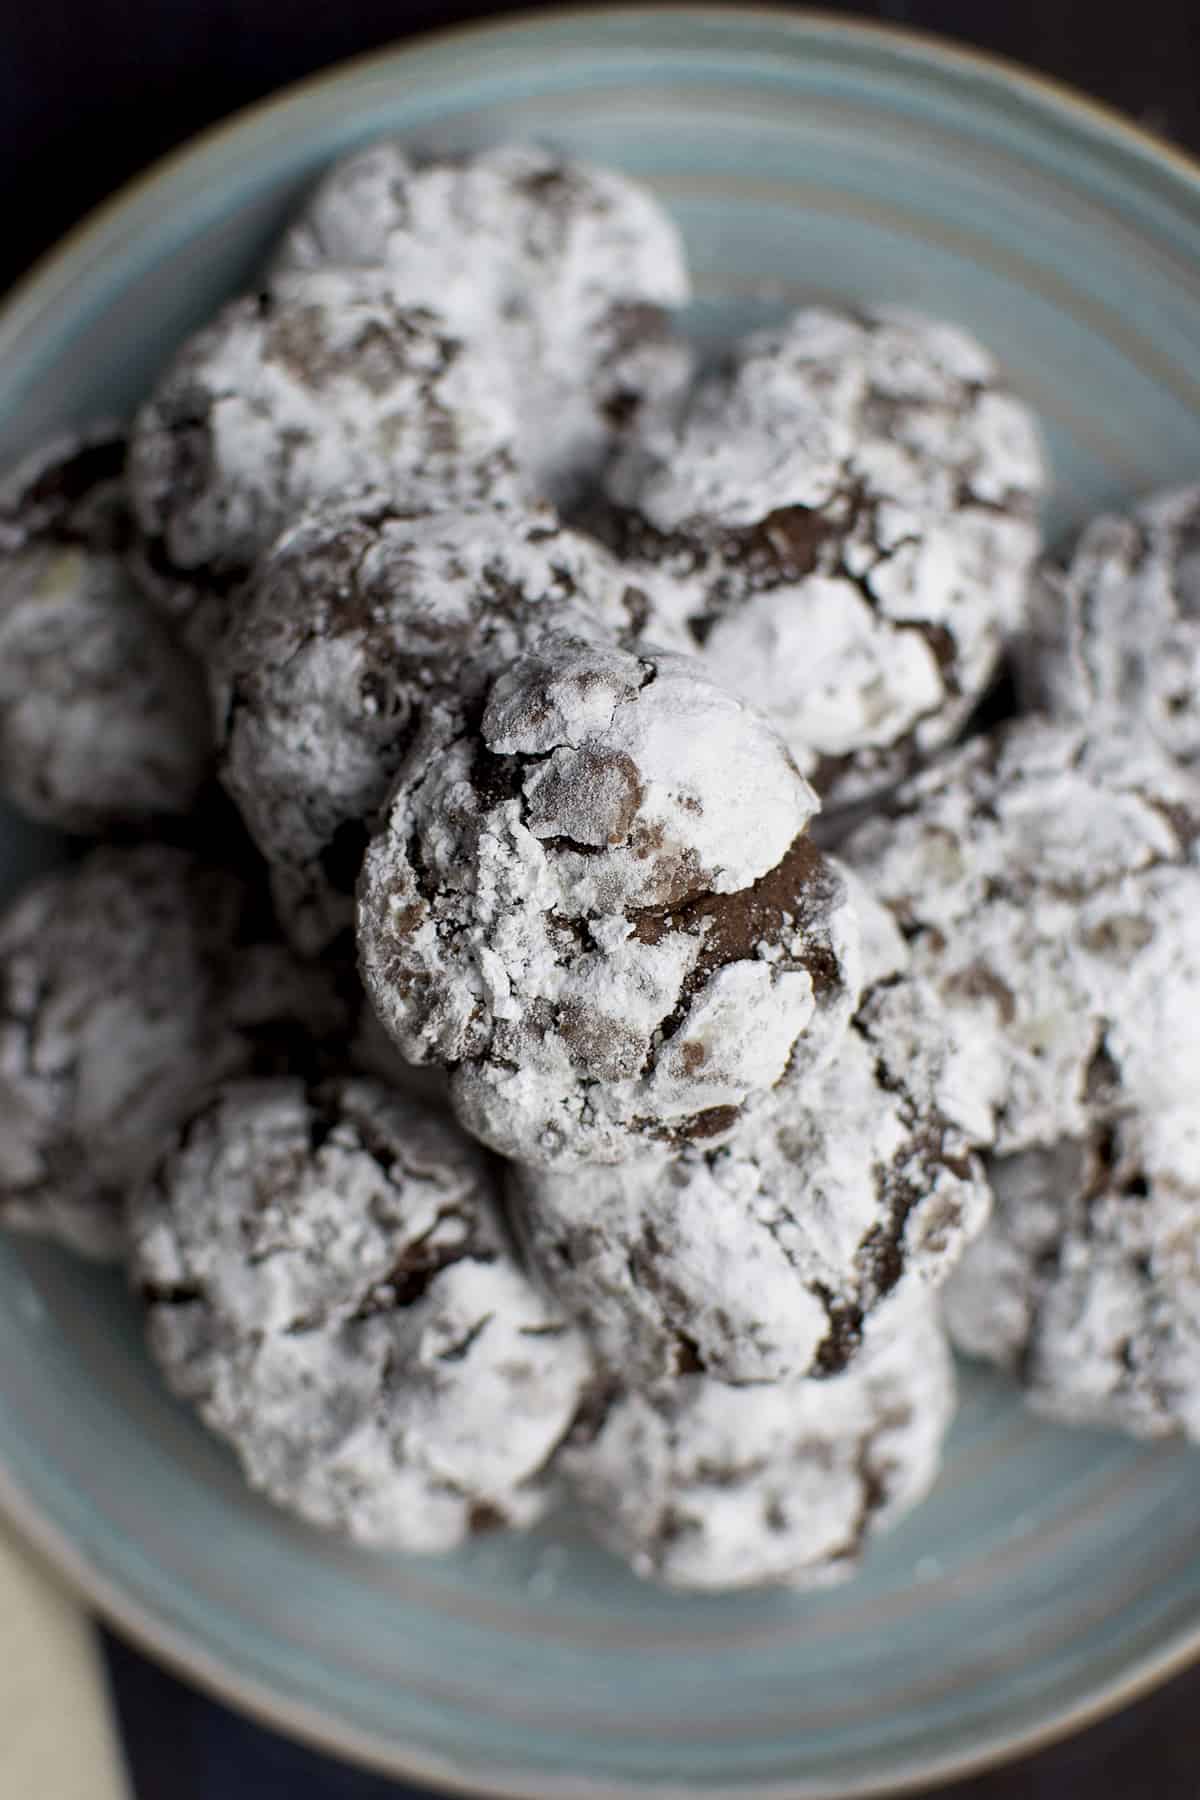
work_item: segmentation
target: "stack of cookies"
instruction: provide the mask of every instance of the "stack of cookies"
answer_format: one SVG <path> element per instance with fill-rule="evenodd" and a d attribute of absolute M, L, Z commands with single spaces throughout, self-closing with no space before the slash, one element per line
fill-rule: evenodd
<path fill-rule="evenodd" d="M 1196 1256 L 1200 946 L 1194 666 L 1200 663 L 1200 505 L 1192 493 L 1092 527 L 1065 573 L 1043 565 L 1037 516 L 1046 481 L 1035 421 L 964 331 L 903 314 L 805 310 L 699 371 L 673 317 L 689 298 L 682 242 L 655 199 L 624 177 L 521 145 L 428 163 L 385 141 L 333 168 L 286 232 L 259 283 L 183 346 L 128 429 L 98 425 L 39 449 L 0 487 L 0 776 L 14 804 L 72 837 L 76 853 L 0 917 L 0 1222 L 127 1265 L 164 1377 L 236 1451 L 249 1482 L 306 1519 L 375 1546 L 443 1550 L 488 1529 L 529 1527 L 567 1495 L 638 1572 L 688 1588 L 830 1582 L 933 1483 L 955 1393 L 947 1337 L 1014 1370 L 1042 1409 L 1139 1431 L 1200 1431 L 1200 1259 Z M 998 687 L 1016 681 L 1022 716 L 980 731 Z"/>

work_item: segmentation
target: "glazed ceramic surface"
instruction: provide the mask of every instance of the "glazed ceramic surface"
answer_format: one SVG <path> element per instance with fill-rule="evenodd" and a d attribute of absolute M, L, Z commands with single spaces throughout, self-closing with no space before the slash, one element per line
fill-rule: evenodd
<path fill-rule="evenodd" d="M 1200 1647 L 1200 1460 L 1190 1452 L 1044 1428 L 1000 1382 L 968 1372 L 945 1473 L 929 1504 L 872 1553 L 858 1581 L 820 1597 L 679 1598 L 642 1585 L 562 1520 L 527 1541 L 488 1540 L 449 1560 L 378 1559 L 291 1525 L 245 1491 L 230 1460 L 164 1393 L 141 1349 L 136 1313 L 120 1282 L 45 1247 L 0 1242 L 0 1501 L 124 1628 L 233 1701 L 328 1746 L 413 1776 L 497 1795 L 827 1795 L 878 1794 L 1000 1757 L 1125 1699 Z M 332 156 L 384 130 L 436 151 L 531 136 L 622 167 L 652 185 L 684 226 L 699 282 L 692 327 L 707 345 L 809 300 L 899 302 L 960 320 L 990 344 L 1044 420 L 1057 480 L 1051 535 L 1159 483 L 1200 474 L 1200 178 L 1184 161 L 1062 92 L 923 40 L 820 19 L 737 10 L 553 14 L 423 43 L 338 70 L 202 139 L 117 200 L 37 271 L 0 314 L 0 461 L 66 424 L 131 408 L 179 339 L 247 281 L 305 186 Z M 5 889 L 57 854 L 53 841 L 7 818 L 0 844 Z"/>

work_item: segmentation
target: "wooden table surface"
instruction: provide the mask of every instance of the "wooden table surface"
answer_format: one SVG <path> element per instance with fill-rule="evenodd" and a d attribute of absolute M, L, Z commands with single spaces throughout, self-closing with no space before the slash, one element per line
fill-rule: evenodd
<path fill-rule="evenodd" d="M 0 241 L 0 291 L 87 209 L 160 153 L 238 107 L 340 58 L 419 31 L 501 10 L 486 4 L 414 4 L 409 0 L 91 0 L 0 0 L 0 166 L 7 170 Z M 1025 62 L 1093 93 L 1200 155 L 1200 5 L 1197 0 L 1149 0 L 1121 9 L 1100 0 L 886 0 L 875 6 L 841 6 L 826 0 L 824 9 L 936 30 Z M 138 1800 L 399 1800 L 413 1790 L 330 1763 L 252 1725 L 190 1690 L 115 1640 L 105 1643 Z M 1008 1768 L 939 1790 L 944 1800 L 1200 1800 L 1200 1668 L 1065 1744 Z"/>

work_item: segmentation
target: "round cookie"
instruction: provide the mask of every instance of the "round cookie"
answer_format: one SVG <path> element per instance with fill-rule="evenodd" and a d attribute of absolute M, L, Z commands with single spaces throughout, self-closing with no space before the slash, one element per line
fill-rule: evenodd
<path fill-rule="evenodd" d="M 33 884 L 0 917 L 0 1224 L 53 1236 L 86 1255 L 111 1258 L 122 1252 L 121 1206 L 126 1191 L 157 1153 L 163 1137 L 209 1083 L 232 1074 L 308 1065 L 321 1045 L 348 1033 L 348 1015 L 329 975 L 304 968 L 260 935 L 255 898 L 241 878 L 172 848 L 101 849 Z"/>
<path fill-rule="evenodd" d="M 169 1381 L 236 1450 L 248 1481 L 281 1506 L 366 1543 L 412 1550 L 440 1550 L 493 1527 L 531 1525 L 547 1504 L 546 1469 L 575 1414 L 590 1370 L 583 1343 L 518 1271 L 499 1232 L 488 1160 L 449 1122 L 369 1081 L 351 1080 L 308 1090 L 298 1081 L 229 1084 L 189 1121 L 129 1210 L 133 1277 L 146 1299 L 149 1342 Z"/>
<path fill-rule="evenodd" d="M 946 1290 L 946 1321 L 959 1347 L 1016 1373 L 1033 1408 L 1063 1422 L 1115 1428 L 1148 1438 L 1181 1433 L 1200 1441 L 1200 1123 L 1193 1103 L 1171 1110 L 1096 1118 L 1087 1136 L 994 1160 L 990 1171 L 995 1200 L 994 1221 L 969 1250 Z"/>
<path fill-rule="evenodd" d="M 826 1585 L 852 1573 L 866 1544 L 924 1496 L 937 1474 L 942 1443 L 954 1407 L 953 1367 L 943 1336 L 930 1310 L 920 1307 L 874 1343 L 853 1367 L 835 1378 L 735 1388 L 699 1375 L 684 1376 L 652 1393 L 617 1391 L 578 1432 L 559 1460 L 597 1535 L 642 1575 L 681 1588 L 714 1590 L 774 1585 L 802 1588 Z"/>
<path fill-rule="evenodd" d="M 1085 721 L 1105 713 L 1146 728 L 1168 753 L 1188 763 L 1200 756 L 1200 487 L 1193 486 L 1156 495 L 1127 517 L 1102 516 L 1087 526 L 1065 571 L 1047 569 L 1035 591 L 1029 635 L 1020 667 L 1025 701 L 1064 718 Z"/>
<path fill-rule="evenodd" d="M 530 1257 L 558 1301 L 586 1329 L 602 1366 L 639 1387 L 689 1371 L 732 1383 L 762 1383 L 800 1376 L 836 1374 L 859 1358 L 865 1336 L 944 1281 L 988 1215 L 988 1188 L 962 1125 L 955 1060 L 930 990 L 894 976 L 870 989 L 831 1061 L 798 1096 L 784 1086 L 717 1150 L 691 1145 L 669 1160 L 644 1157 L 621 1165 L 564 1172 L 514 1168 L 510 1174 L 511 1212 Z"/>
<path fill-rule="evenodd" d="M 55 440 L 11 472 L 0 486 L 0 786 L 20 810 L 58 829 L 83 835 L 99 835 L 187 812 L 208 772 L 212 746 L 201 677 L 133 586 L 120 555 L 130 530 L 121 487 L 125 444 L 108 427 L 98 427 L 88 434 Z"/>
<path fill-rule="evenodd" d="M 771 727 L 686 657 L 646 649 L 641 655 L 552 635 L 491 685 L 480 722 L 397 788 L 385 825 L 366 853 L 358 903 L 359 964 L 375 1010 L 408 1059 L 451 1067 L 453 1105 L 467 1127 L 500 1152 L 540 1166 L 622 1160 L 656 1144 L 714 1140 L 785 1076 L 796 1086 L 835 1048 L 857 997 L 857 931 L 844 883 L 805 836 L 816 800 Z"/>
<path fill-rule="evenodd" d="M 993 1110 L 995 1145 L 1002 1154 L 1087 1135 L 1097 1094 L 1117 1084 L 1131 1106 L 1187 1104 L 1200 1089 L 1200 871 L 1193 860 L 1200 823 L 1200 787 L 1145 736 L 1122 737 L 1107 720 L 1098 735 L 1031 717 L 972 742 L 905 786 L 843 844 L 842 853 L 893 912 L 910 943 L 913 972 L 937 988 L 972 1086 Z"/>
<path fill-rule="evenodd" d="M 402 764 L 421 769 L 502 667 L 554 625 L 588 635 L 636 638 L 649 609 L 610 554 L 561 526 L 545 507 L 450 509 L 417 516 L 395 513 L 383 499 L 368 497 L 319 507 L 288 529 L 260 562 L 214 664 L 214 704 L 222 722 L 221 777 L 270 867 L 278 912 L 293 941 L 305 954 L 317 951 L 353 922 L 353 894 L 367 835 Z"/>
<path fill-rule="evenodd" d="M 385 269 L 398 304 L 437 309 L 468 342 L 494 344 L 517 376 L 521 397 L 521 460 L 536 490 L 562 503 L 598 468 L 613 441 L 637 420 L 675 398 L 690 377 L 690 353 L 669 331 L 668 313 L 690 297 L 686 261 L 678 231 L 648 191 L 613 171 L 570 160 L 538 146 L 506 145 L 462 157 L 416 163 L 402 143 L 385 138 L 337 163 L 321 182 L 278 249 L 276 269 L 352 266 Z"/>
<path fill-rule="evenodd" d="M 893 783 L 955 735 L 992 680 L 1002 648 L 1024 620 L 1029 572 L 1038 547 L 1037 508 L 1045 477 L 1036 428 L 1027 410 L 1002 387 L 988 353 L 951 326 L 889 311 L 855 317 L 812 308 L 738 346 L 727 366 L 699 384 L 677 424 L 659 421 L 619 458 L 608 479 L 617 512 L 610 525 L 636 579 L 686 624 L 703 656 L 770 715 L 828 806 L 844 805 Z"/>
<path fill-rule="evenodd" d="M 188 620 L 189 635 L 204 650 L 221 627 L 221 597 L 243 578 L 257 557 L 308 502 L 374 488 L 400 508 L 500 499 L 521 489 L 514 461 L 514 396 L 509 377 L 489 350 L 464 345 L 434 312 L 406 309 L 393 298 L 379 270 L 321 269 L 278 276 L 268 292 L 237 299 L 183 346 L 136 418 L 130 445 L 129 488 L 142 539 L 140 566 L 147 584 L 170 610 Z"/>

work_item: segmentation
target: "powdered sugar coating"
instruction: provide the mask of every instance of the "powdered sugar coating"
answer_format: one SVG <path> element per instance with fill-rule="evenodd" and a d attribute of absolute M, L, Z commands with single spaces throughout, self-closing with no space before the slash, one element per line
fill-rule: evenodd
<path fill-rule="evenodd" d="M 119 556 L 74 545 L 35 543 L 0 559 L 0 779 L 8 796 L 25 812 L 64 831 L 90 836 L 188 811 L 210 769 L 212 742 L 201 677 L 134 586 Z"/>
<path fill-rule="evenodd" d="M 1084 721 L 1107 712 L 1148 729 L 1165 750 L 1187 763 L 1200 759 L 1200 488 L 1193 486 L 1156 495 L 1127 517 L 1103 516 L 1087 526 L 1065 571 L 1046 570 L 1036 590 L 1028 642 L 1021 669 L 1026 700 L 1057 715 Z"/>
<path fill-rule="evenodd" d="M 690 297 L 686 263 L 678 231 L 647 190 L 612 170 L 575 162 L 538 146 L 508 145 L 418 165 L 402 143 L 385 138 L 348 157 L 327 173 L 279 248 L 277 269 L 310 269 L 328 265 L 384 268 L 399 305 L 435 308 L 469 342 L 492 343 L 516 373 L 521 395 L 521 459 L 537 489 L 561 503 L 598 467 L 615 436 L 680 392 L 691 371 L 688 350 L 667 329 L 665 313 Z"/>
<path fill-rule="evenodd" d="M 183 346 L 135 422 L 130 449 L 130 491 L 137 520 L 146 540 L 142 565 L 167 605 L 186 614 L 196 605 L 196 587 L 221 590 L 242 577 L 258 555 L 309 501 L 372 488 L 401 508 L 505 498 L 521 489 L 513 456 L 514 398 L 509 374 L 489 351 L 460 343 L 438 313 L 402 307 L 377 270 L 320 269 L 278 276 L 268 293 L 237 298 Z M 203 641 L 212 633 L 203 611 L 192 623 Z"/>
<path fill-rule="evenodd" d="M 731 1128 L 742 1109 L 787 1076 L 799 1084 L 844 1032 L 857 990 L 857 933 L 843 883 L 804 836 L 816 801 L 778 737 L 746 705 L 715 685 L 694 659 L 648 650 L 640 655 L 552 635 L 492 684 L 477 732 L 465 731 L 430 766 L 399 783 L 385 827 L 368 850 L 358 899 L 359 963 L 376 1012 L 408 1058 L 451 1065 L 454 1108 L 467 1127 L 503 1153 L 539 1165 L 622 1160 L 656 1141 L 715 1137 Z"/>
<path fill-rule="evenodd" d="M 486 1159 L 450 1122 L 368 1081 L 345 1081 L 314 1090 L 284 1080 L 226 1086 L 190 1123 L 131 1208 L 132 1269 L 147 1299 L 149 1341 L 170 1382 L 237 1451 L 250 1484 L 315 1524 L 335 1527 L 365 1543 L 414 1550 L 446 1550 L 478 1530 L 533 1523 L 547 1503 L 545 1467 L 570 1424 L 589 1370 L 583 1344 L 521 1275 L 503 1244 Z"/>
<path fill-rule="evenodd" d="M 182 851 L 149 844 L 131 849 L 101 849 L 32 885 L 0 916 L 0 1224 L 47 1234 L 92 1257 L 117 1257 L 123 1248 L 121 1208 L 125 1192 L 157 1154 L 164 1136 L 209 1083 L 235 1073 L 304 1065 L 321 1042 L 345 1036 L 348 1020 L 331 979 L 319 970 L 299 968 L 283 949 L 257 937 L 252 926 L 253 897 L 238 876 L 208 867 Z"/>
<path fill-rule="evenodd" d="M 318 507 L 287 530 L 260 563 L 215 660 L 213 687 L 222 729 L 221 777 L 271 868 L 277 909 L 295 944 L 308 954 L 319 950 L 353 922 L 353 893 L 366 838 L 403 764 L 420 771 L 505 664 L 554 626 L 593 636 L 635 637 L 649 608 L 612 557 L 595 544 L 561 527 L 546 507 L 450 509 L 422 515 L 398 514 L 377 496 Z"/>
<path fill-rule="evenodd" d="M 1046 477 L 1033 417 L 1001 384 L 988 353 L 956 328 L 893 312 L 851 316 L 812 308 L 738 346 L 728 367 L 698 385 L 679 422 L 652 425 L 615 465 L 608 486 L 620 509 L 615 533 L 638 580 L 687 623 L 703 655 L 768 712 L 829 805 L 845 803 L 893 782 L 955 734 L 994 674 L 1001 647 L 1023 622 L 1029 571 L 1038 546 L 1037 505 Z"/>
<path fill-rule="evenodd" d="M 1086 1137 L 996 1160 L 990 1169 L 996 1204 L 993 1222 L 966 1256 L 947 1289 L 945 1318 L 960 1348 L 1016 1372 L 1036 1410 L 1069 1423 L 1097 1425 L 1152 1437 L 1181 1433 L 1200 1441 L 1200 1127 L 1194 1103 L 1177 1109 L 1096 1117 Z"/>
<path fill-rule="evenodd" d="M 958 1100 L 953 1055 L 930 991 L 894 977 L 869 991 L 830 1063 L 799 1095 L 780 1089 L 717 1150 L 691 1145 L 669 1160 L 644 1158 L 613 1167 L 571 1171 L 514 1169 L 511 1173 L 512 1213 L 529 1255 L 564 1308 L 585 1327 L 602 1364 L 639 1386 L 690 1371 L 738 1384 L 838 1372 L 857 1360 L 868 1333 L 941 1284 L 988 1216 L 988 1188 L 955 1111 Z"/>
<path fill-rule="evenodd" d="M 653 1393 L 626 1392 L 614 1398 L 593 1437 L 572 1443 L 560 1460 L 598 1535 L 644 1575 L 681 1588 L 718 1589 L 771 1585 L 824 1586 L 852 1573 L 865 1544 L 924 1496 L 937 1474 L 942 1442 L 953 1410 L 954 1372 L 943 1336 L 930 1310 L 920 1307 L 872 1344 L 855 1366 L 835 1378 L 736 1388 L 697 1375 L 685 1376 Z"/>
<path fill-rule="evenodd" d="M 996 1146 L 1002 1153 L 1087 1135 L 1096 1094 L 1117 1081 L 1131 1105 L 1182 1105 L 1200 1089 L 1200 873 L 1192 859 L 1200 821 L 1200 788 L 1145 736 L 1121 737 L 1105 722 L 1097 735 L 1030 718 L 968 745 L 901 789 L 877 818 L 860 827 L 841 848 L 875 894 L 891 907 L 910 942 L 914 972 L 933 983 L 949 1013 L 971 1084 L 994 1112 Z"/>

